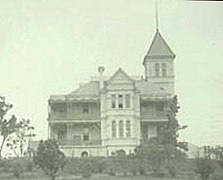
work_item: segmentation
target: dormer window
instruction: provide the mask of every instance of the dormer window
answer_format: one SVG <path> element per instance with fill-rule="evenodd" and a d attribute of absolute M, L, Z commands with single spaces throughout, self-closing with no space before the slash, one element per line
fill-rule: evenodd
<path fill-rule="evenodd" d="M 160 64 L 159 63 L 155 63 L 155 76 L 158 77 L 160 76 Z"/>
<path fill-rule="evenodd" d="M 123 108 L 123 95 L 118 95 L 118 106 L 119 108 Z"/>

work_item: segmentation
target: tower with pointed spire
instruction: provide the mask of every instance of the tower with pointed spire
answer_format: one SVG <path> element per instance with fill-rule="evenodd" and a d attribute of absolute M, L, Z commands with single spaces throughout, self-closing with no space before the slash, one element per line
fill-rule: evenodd
<path fill-rule="evenodd" d="M 174 63 L 175 55 L 161 34 L 159 28 L 158 15 L 158 11 L 157 0 L 156 2 L 156 32 L 148 51 L 145 56 L 144 58 L 143 65 L 145 69 L 145 77 L 146 81 L 157 84 L 162 84 L 167 87 L 170 93 L 173 94 L 174 92 Z"/>
<path fill-rule="evenodd" d="M 145 76 L 147 80 L 152 81 L 154 80 L 152 79 L 159 79 L 160 77 L 164 78 L 169 77 L 174 75 L 173 72 L 173 60 L 175 59 L 175 55 L 162 36 L 158 29 L 157 30 L 152 42 L 148 51 L 144 58 L 143 64 L 145 68 Z"/>

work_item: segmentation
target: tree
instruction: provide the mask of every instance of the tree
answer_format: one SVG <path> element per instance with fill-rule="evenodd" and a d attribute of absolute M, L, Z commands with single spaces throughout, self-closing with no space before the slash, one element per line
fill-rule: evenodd
<path fill-rule="evenodd" d="M 152 139 L 136 148 L 136 156 L 139 160 L 140 161 L 146 165 L 147 163 L 147 167 L 144 167 L 144 169 L 151 169 L 153 174 L 156 175 L 161 175 L 161 165 L 163 164 L 164 154 L 164 146 L 160 143 L 159 143 L 157 138 L 152 138 Z"/>
<path fill-rule="evenodd" d="M 40 167 L 45 173 L 45 174 L 51 178 L 51 180 L 55 180 L 57 175 L 58 171 L 63 169 L 66 163 L 66 158 L 63 152 L 60 151 L 59 148 L 57 141 L 53 139 L 48 139 L 50 140 L 43 141 L 41 140 L 38 147 L 37 152 L 37 153 L 34 157 L 34 163 Z"/>
<path fill-rule="evenodd" d="M 215 158 L 218 162 L 218 163 L 223 170 L 223 147 L 219 145 L 214 148 L 213 149 L 215 150 L 213 150 L 215 157 Z"/>
<path fill-rule="evenodd" d="M 166 113 L 167 113 L 168 121 L 165 123 L 160 124 L 158 127 L 158 138 L 161 144 L 168 145 L 172 145 L 177 148 L 185 150 L 187 150 L 187 143 L 178 141 L 179 133 L 179 131 L 184 129 L 188 127 L 186 126 L 181 126 L 178 121 L 177 118 L 177 114 L 180 108 L 179 104 L 178 106 L 178 101 L 177 96 L 174 96 L 168 103 L 168 107 L 169 107 Z"/>
<path fill-rule="evenodd" d="M 17 119 L 14 114 L 11 117 L 7 119 L 6 116 L 8 111 L 13 107 L 12 104 L 10 104 L 6 103 L 5 98 L 5 97 L 0 96 L 0 133 L 2 137 L 2 140 L 0 148 L 0 160 L 2 157 L 2 151 L 5 143 L 8 137 L 15 132 L 19 128 L 19 124 L 17 123 Z"/>
<path fill-rule="evenodd" d="M 213 172 L 214 174 L 215 168 L 215 167 L 212 160 L 211 159 L 203 158 L 197 158 L 195 164 L 195 173 L 199 174 L 202 180 L 207 180 L 210 176 Z"/>
<path fill-rule="evenodd" d="M 7 141 L 7 146 L 11 148 L 10 149 L 14 151 L 15 155 L 19 156 L 23 156 L 24 154 L 24 150 L 28 143 L 28 140 L 36 135 L 32 132 L 34 129 L 34 127 L 30 125 L 30 120 L 28 119 L 22 119 L 18 124 L 19 127 L 12 136 L 9 137 Z"/>
<path fill-rule="evenodd" d="M 168 110 L 166 113 L 168 120 L 168 121 L 164 123 L 160 123 L 158 126 L 158 136 L 149 140 L 146 142 L 142 144 L 136 149 L 136 153 L 138 157 L 139 158 L 143 161 L 147 161 L 149 164 L 154 174 L 158 175 L 162 175 L 161 170 L 161 168 L 166 168 L 172 177 L 176 177 L 176 169 L 175 165 L 178 158 L 185 157 L 183 151 L 182 153 L 182 148 L 183 150 L 187 150 L 187 143 L 178 141 L 179 133 L 179 131 L 184 129 L 188 126 L 181 126 L 178 121 L 176 117 L 179 109 L 178 101 L 176 96 L 174 96 L 168 103 Z"/>

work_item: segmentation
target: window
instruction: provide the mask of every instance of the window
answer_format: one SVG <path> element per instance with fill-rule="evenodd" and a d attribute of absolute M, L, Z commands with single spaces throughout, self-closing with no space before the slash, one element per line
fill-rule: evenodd
<path fill-rule="evenodd" d="M 83 140 L 88 141 L 90 139 L 89 136 L 89 131 L 86 127 L 86 129 L 84 129 L 83 136 Z"/>
<path fill-rule="evenodd" d="M 155 76 L 157 76 L 158 77 L 160 73 L 160 67 L 159 63 L 155 63 Z"/>
<path fill-rule="evenodd" d="M 112 121 L 112 137 L 116 137 L 116 121 Z"/>
<path fill-rule="evenodd" d="M 124 136 L 123 129 L 123 121 L 119 121 L 119 137 L 123 137 Z"/>
<path fill-rule="evenodd" d="M 82 110 L 84 111 L 82 112 L 88 114 L 89 112 L 89 104 L 85 103 L 85 105 L 84 103 L 82 107 L 84 108 Z"/>
<path fill-rule="evenodd" d="M 119 108 L 123 108 L 123 95 L 118 95 L 118 106 Z"/>
<path fill-rule="evenodd" d="M 126 95 L 125 98 L 125 104 L 126 108 L 130 108 L 130 95 Z"/>
<path fill-rule="evenodd" d="M 126 123 L 126 137 L 131 137 L 131 124 L 129 120 L 127 120 Z"/>
<path fill-rule="evenodd" d="M 162 76 L 167 76 L 167 72 L 166 63 L 162 63 Z"/>
<path fill-rule="evenodd" d="M 116 95 L 112 94 L 114 95 L 111 95 L 111 107 L 114 108 L 116 107 Z"/>

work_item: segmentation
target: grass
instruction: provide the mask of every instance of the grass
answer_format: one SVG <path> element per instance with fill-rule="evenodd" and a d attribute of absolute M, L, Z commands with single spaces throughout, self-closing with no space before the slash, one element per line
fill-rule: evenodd
<path fill-rule="evenodd" d="M 197 179 L 197 180 L 201 179 L 194 173 L 194 161 L 190 160 L 179 162 L 178 161 L 177 168 L 177 176 L 174 180 L 193 180 Z M 125 176 L 119 175 L 115 176 L 101 175 L 94 174 L 90 179 L 91 180 L 172 180 L 172 178 L 168 177 L 168 175 L 166 175 L 166 177 L 161 178 L 148 176 L 140 176 L 142 175 L 133 176 L 129 175 Z M 50 178 L 47 178 L 41 170 L 36 169 L 32 172 L 25 172 L 27 173 L 20 175 L 22 176 L 18 179 L 25 180 L 47 180 Z M 56 180 L 87 180 L 80 177 L 64 172 L 62 175 L 57 177 Z M 12 177 L 12 174 L 1 171 L 0 174 L 0 180 L 18 180 L 14 177 Z"/>
<path fill-rule="evenodd" d="M 88 180 L 172 180 L 172 178 L 168 177 L 158 178 L 160 177 L 142 176 L 141 175 L 135 176 L 116 176 L 98 175 L 94 175 Z M 48 180 L 48 178 L 42 175 L 37 176 L 39 175 L 25 174 L 27 175 L 23 175 L 18 179 L 25 180 Z M 80 177 L 74 176 L 59 176 L 55 179 L 58 180 L 87 180 L 85 179 Z M 6 176 L 2 176 L 2 173 L 0 176 L 0 180 L 17 180 L 16 178 L 11 176 L 11 175 Z M 174 179 L 177 180 L 190 180 L 197 179 L 196 177 L 190 178 L 192 177 L 178 177 Z"/>

